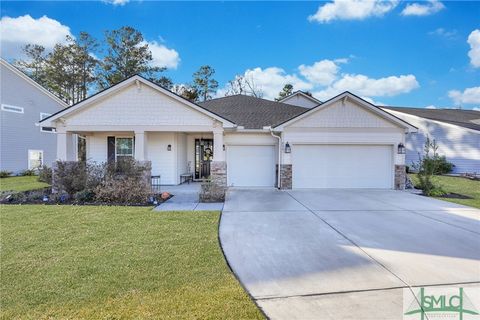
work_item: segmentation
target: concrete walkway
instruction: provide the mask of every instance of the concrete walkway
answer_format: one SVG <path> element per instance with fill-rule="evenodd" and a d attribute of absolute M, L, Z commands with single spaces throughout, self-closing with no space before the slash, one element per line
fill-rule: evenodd
<path fill-rule="evenodd" d="M 184 184 L 172 186 L 161 186 L 161 192 L 167 192 L 172 193 L 173 197 L 156 207 L 153 211 L 218 211 L 223 209 L 223 203 L 199 203 L 199 196 L 201 183 L 196 182 L 188 184 L 184 183 Z"/>
<path fill-rule="evenodd" d="M 480 284 L 480 210 L 399 191 L 381 190 L 298 190 L 287 192 L 272 190 L 252 190 L 230 189 L 227 195 L 220 226 L 220 240 L 228 262 L 243 284 L 270 319 L 402 319 L 403 289 L 416 286 L 459 285 L 465 287 Z M 413 299 L 412 290 L 408 289 L 405 293 Z"/>

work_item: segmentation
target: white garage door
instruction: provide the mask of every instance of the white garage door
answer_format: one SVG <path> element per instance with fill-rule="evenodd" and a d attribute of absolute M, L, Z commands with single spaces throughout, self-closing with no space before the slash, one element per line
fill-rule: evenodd
<path fill-rule="evenodd" d="M 272 187 L 275 183 L 275 151 L 274 146 L 227 146 L 227 182 L 229 186 L 246 187 Z"/>
<path fill-rule="evenodd" d="M 391 189 L 393 186 L 393 180 L 392 147 L 387 145 L 293 145 L 292 152 L 293 188 L 376 188 Z"/>

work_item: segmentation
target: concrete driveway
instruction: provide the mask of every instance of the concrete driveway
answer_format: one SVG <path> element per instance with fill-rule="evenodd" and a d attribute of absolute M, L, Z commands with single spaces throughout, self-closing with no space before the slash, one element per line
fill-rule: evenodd
<path fill-rule="evenodd" d="M 480 210 L 475 209 L 404 192 L 384 190 L 306 190 L 282 191 L 270 189 L 249 190 L 245 189 L 232 189 L 228 191 L 220 226 L 220 240 L 227 259 L 239 279 L 270 319 L 402 319 L 403 288 L 419 286 L 447 285 L 480 286 Z"/>

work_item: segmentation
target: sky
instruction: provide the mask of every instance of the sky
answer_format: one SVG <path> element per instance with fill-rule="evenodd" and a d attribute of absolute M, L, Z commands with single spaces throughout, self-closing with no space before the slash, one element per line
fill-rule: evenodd
<path fill-rule="evenodd" d="M 210 65 L 216 70 L 215 77 L 219 84 L 218 96 L 224 96 L 228 81 L 239 75 L 253 80 L 267 99 L 274 99 L 285 84 L 291 83 L 295 90 L 309 91 L 320 100 L 326 100 L 343 91 L 350 91 L 376 104 L 415 107 L 480 109 L 480 2 L 440 1 L 436 0 L 407 2 L 395 1 L 336 0 L 325 2 L 172 2 L 111 0 L 105 1 L 50 1 L 2 1 L 0 26 L 1 56 L 9 61 L 23 57 L 21 47 L 27 43 L 38 43 L 49 49 L 67 35 L 77 36 L 83 30 L 102 41 L 105 31 L 128 25 L 140 30 L 151 47 L 155 65 L 167 67 L 166 75 L 179 84 L 191 82 L 192 74 L 202 65 Z"/>

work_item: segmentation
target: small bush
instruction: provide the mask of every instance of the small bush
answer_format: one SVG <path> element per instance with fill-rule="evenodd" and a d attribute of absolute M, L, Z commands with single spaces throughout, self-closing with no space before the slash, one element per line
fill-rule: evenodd
<path fill-rule="evenodd" d="M 6 170 L 2 170 L 1 172 L 0 170 L 0 178 L 6 178 L 12 175 L 12 172 Z"/>
<path fill-rule="evenodd" d="M 29 202 L 34 202 L 41 201 L 43 200 L 44 192 L 45 191 L 39 190 L 34 190 L 36 191 L 31 191 L 26 193 L 26 201 Z"/>
<path fill-rule="evenodd" d="M 44 165 L 39 169 L 38 176 L 38 181 L 50 184 L 52 184 L 52 169 Z"/>
<path fill-rule="evenodd" d="M 94 201 L 95 197 L 95 193 L 93 191 L 85 189 L 76 193 L 75 192 L 74 198 L 76 202 L 81 203 L 85 203 Z"/>
<path fill-rule="evenodd" d="M 86 188 L 87 174 L 86 165 L 84 162 L 68 161 L 59 161 L 56 163 L 56 167 L 53 174 L 54 188 L 59 192 L 65 192 L 71 196 L 78 192 L 83 190 Z"/>
<path fill-rule="evenodd" d="M 148 197 L 150 194 L 150 189 L 143 179 L 138 179 L 137 177 L 123 176 L 113 177 L 115 176 L 110 176 L 95 189 L 96 199 L 102 202 L 112 203 L 135 204 L 142 204 L 146 202 Z"/>
<path fill-rule="evenodd" d="M 429 166 L 429 167 L 433 168 L 433 174 L 438 175 L 451 173 L 455 165 L 447 161 L 445 156 L 440 156 L 436 155 L 436 157 L 433 157 L 428 159 L 424 159 L 425 163 L 425 166 Z"/>
<path fill-rule="evenodd" d="M 434 197 L 439 197 L 443 196 L 448 193 L 446 192 L 441 188 L 439 187 L 434 187 L 436 188 L 431 189 L 429 193 L 429 196 Z"/>
<path fill-rule="evenodd" d="M 32 169 L 29 169 L 25 170 L 19 173 L 21 174 L 18 175 L 23 176 L 32 176 L 36 175 L 36 171 Z"/>

